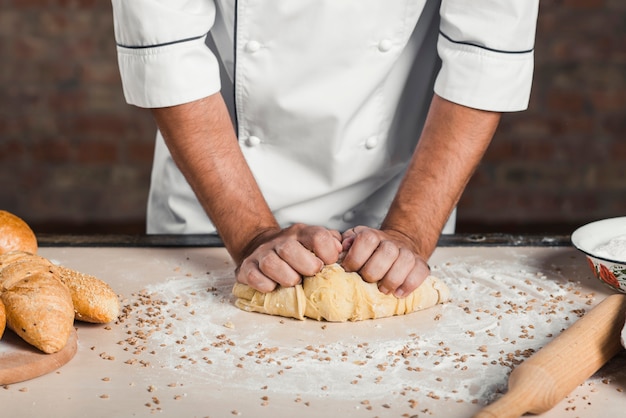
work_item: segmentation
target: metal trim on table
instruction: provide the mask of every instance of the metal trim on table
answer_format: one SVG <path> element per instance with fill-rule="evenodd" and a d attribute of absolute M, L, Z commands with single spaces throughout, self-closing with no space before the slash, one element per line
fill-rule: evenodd
<path fill-rule="evenodd" d="M 81 235 L 49 234 L 39 234 L 37 243 L 42 247 L 174 247 L 223 247 L 223 243 L 219 236 L 214 234 L 182 235 L 121 235 L 117 234 Z M 465 246 L 479 246 L 546 247 L 571 246 L 571 240 L 569 235 L 518 235 L 489 233 L 491 234 L 464 234 L 442 235 L 438 242 L 438 247 Z"/>

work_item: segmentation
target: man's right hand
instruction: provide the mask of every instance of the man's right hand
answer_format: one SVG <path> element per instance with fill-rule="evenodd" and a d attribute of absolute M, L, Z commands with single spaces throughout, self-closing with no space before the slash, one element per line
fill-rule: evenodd
<path fill-rule="evenodd" d="M 303 276 L 310 276 L 319 272 L 325 265 L 337 262 L 342 249 L 341 234 L 337 231 L 318 226 L 296 224 L 281 230 L 268 230 L 258 235 L 249 245 L 244 258 L 236 272 L 237 281 L 265 293 L 274 290 L 278 285 L 286 287 L 296 286 L 301 281 Z"/>

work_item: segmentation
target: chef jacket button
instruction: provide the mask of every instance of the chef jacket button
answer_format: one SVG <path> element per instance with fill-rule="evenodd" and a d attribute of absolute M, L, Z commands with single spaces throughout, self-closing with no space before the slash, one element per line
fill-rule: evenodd
<path fill-rule="evenodd" d="M 355 217 L 355 215 L 354 211 L 347 211 L 343 216 L 343 221 L 347 222 L 351 222 Z"/>
<path fill-rule="evenodd" d="M 375 136 L 370 136 L 365 142 L 365 146 L 367 149 L 371 149 L 375 148 L 378 144 L 378 138 Z"/>
<path fill-rule="evenodd" d="M 245 48 L 246 51 L 252 53 L 256 52 L 261 48 L 261 44 L 259 42 L 255 41 L 250 41 L 246 43 Z"/>
<path fill-rule="evenodd" d="M 381 40 L 378 45 L 378 48 L 380 52 L 388 52 L 392 47 L 393 46 L 391 41 L 388 39 L 383 39 L 385 40 Z"/>
<path fill-rule="evenodd" d="M 254 147 L 260 144 L 261 143 L 261 139 L 259 137 L 255 136 L 250 136 L 245 140 L 245 144 L 250 147 Z"/>

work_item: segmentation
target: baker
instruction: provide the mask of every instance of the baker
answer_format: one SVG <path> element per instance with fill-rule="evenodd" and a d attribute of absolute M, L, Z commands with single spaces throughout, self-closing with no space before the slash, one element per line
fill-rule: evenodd
<path fill-rule="evenodd" d="M 454 232 L 455 206 L 491 140 L 502 112 L 525 110 L 528 104 L 533 68 L 533 50 L 538 0 L 457 0 L 301 0 L 297 1 L 219 0 L 112 0 L 119 65 L 126 102 L 152 110 L 158 129 L 147 215 L 147 233 L 218 233 L 237 265 L 237 280 L 263 292 L 298 283 L 302 275 L 312 275 L 344 254 L 342 266 L 377 284 L 382 293 L 403 297 L 415 290 L 429 274 L 427 262 L 441 234 Z"/>

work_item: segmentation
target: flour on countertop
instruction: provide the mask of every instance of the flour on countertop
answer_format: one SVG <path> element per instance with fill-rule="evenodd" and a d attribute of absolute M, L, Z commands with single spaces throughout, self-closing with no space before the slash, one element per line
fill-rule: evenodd
<path fill-rule="evenodd" d="M 300 321 L 241 311 L 232 304 L 232 271 L 215 272 L 201 277 L 181 273 L 162 283 L 153 285 L 126 301 L 122 322 L 129 336 L 122 344 L 129 353 L 128 364 L 172 371 L 197 384 L 219 381 L 224 391 L 245 389 L 303 397 L 311 396 L 351 399 L 361 403 L 398 397 L 410 402 L 424 398 L 485 403 L 506 389 L 508 375 L 512 368 L 527 358 L 582 316 L 593 302 L 593 295 L 580 293 L 579 284 L 568 280 L 558 271 L 539 271 L 520 264 L 478 260 L 474 263 L 466 257 L 433 267 L 433 274 L 446 282 L 451 291 L 452 301 L 427 310 L 400 317 L 352 323 L 331 323 L 308 320 Z"/>
<path fill-rule="evenodd" d="M 602 244 L 595 248 L 593 252 L 596 256 L 615 261 L 622 262 L 626 262 L 626 233 L 625 235 L 621 235 L 614 238 L 605 243 Z"/>

